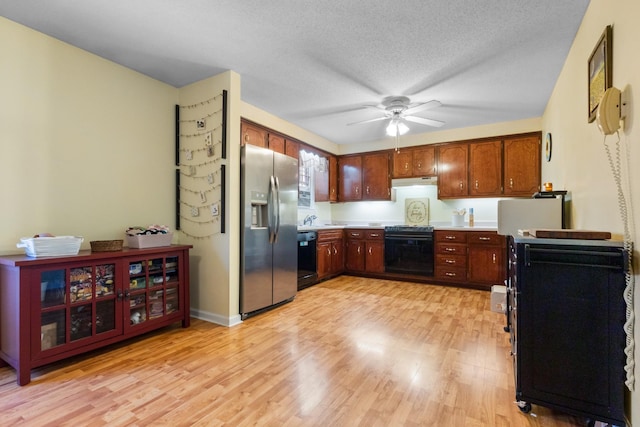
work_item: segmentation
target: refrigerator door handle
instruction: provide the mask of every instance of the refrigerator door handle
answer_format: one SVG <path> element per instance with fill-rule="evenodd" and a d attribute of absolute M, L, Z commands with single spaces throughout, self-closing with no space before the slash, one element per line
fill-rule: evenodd
<path fill-rule="evenodd" d="M 268 205 L 268 216 L 269 238 L 269 243 L 273 244 L 276 240 L 276 232 L 277 234 L 276 225 L 276 217 L 275 202 L 277 190 L 276 186 L 275 177 L 272 175 L 270 178 L 269 198 Z"/>
<path fill-rule="evenodd" d="M 280 197 L 280 185 L 278 177 L 276 175 L 275 180 L 275 201 L 276 201 L 274 213 L 275 213 L 275 230 L 274 243 L 277 242 L 278 237 L 280 228 L 280 206 L 281 202 Z"/>

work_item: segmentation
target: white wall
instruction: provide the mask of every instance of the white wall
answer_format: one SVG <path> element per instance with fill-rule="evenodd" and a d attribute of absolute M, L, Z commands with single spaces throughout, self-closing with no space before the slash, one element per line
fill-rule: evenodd
<path fill-rule="evenodd" d="M 628 88 L 630 96 L 630 116 L 626 121 L 624 131 L 620 133 L 622 151 L 623 179 L 625 183 L 627 202 L 630 208 L 640 200 L 640 156 L 638 124 L 637 92 L 640 85 L 640 57 L 638 53 L 640 3 L 634 0 L 592 0 L 588 8 L 543 116 L 543 131 L 551 133 L 554 139 L 551 162 L 543 162 L 542 175 L 543 181 L 553 181 L 555 186 L 567 188 L 572 191 L 572 223 L 574 228 L 610 231 L 619 235 L 623 234 L 624 228 L 618 208 L 615 184 L 606 157 L 602 136 L 594 123 L 587 123 L 587 60 L 606 25 L 613 25 L 613 85 L 621 89 Z M 633 425 L 640 425 L 640 396 L 635 391 L 631 396 L 631 420 Z M 632 229 L 632 239 L 638 244 L 638 234 L 632 225 L 640 223 L 640 215 L 637 210 L 630 209 L 629 222 Z M 638 280 L 638 250 L 634 254 L 635 279 Z M 617 136 L 607 137 L 607 144 L 614 147 Z M 639 326 L 637 320 L 634 328 L 638 331 Z"/>
<path fill-rule="evenodd" d="M 159 223 L 173 227 L 174 181 L 173 167 L 174 109 L 178 95 L 177 89 L 0 17 L 0 50 L 3 56 L 0 71 L 0 139 L 2 147 L 0 174 L 2 205 L 0 212 L 0 254 L 21 252 L 15 246 L 21 237 L 47 232 L 59 235 L 80 235 L 85 237 L 83 248 L 88 248 L 90 240 L 123 238 L 127 226 Z"/>

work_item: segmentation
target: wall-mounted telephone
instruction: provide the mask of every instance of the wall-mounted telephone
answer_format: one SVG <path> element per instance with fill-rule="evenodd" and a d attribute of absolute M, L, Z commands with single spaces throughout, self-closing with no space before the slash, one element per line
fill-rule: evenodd
<path fill-rule="evenodd" d="M 596 122 L 601 132 L 605 135 L 610 135 L 618 131 L 620 127 L 621 111 L 621 94 L 620 90 L 614 87 L 611 87 L 606 90 L 599 104 L 596 115 Z"/>

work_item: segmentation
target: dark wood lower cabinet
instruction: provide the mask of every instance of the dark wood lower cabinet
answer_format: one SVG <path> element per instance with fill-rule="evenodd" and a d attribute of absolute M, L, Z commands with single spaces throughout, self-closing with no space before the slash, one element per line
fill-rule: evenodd
<path fill-rule="evenodd" d="M 344 271 L 344 247 L 343 230 L 332 230 L 318 231 L 317 236 L 317 268 L 318 280 L 320 280 L 340 274 Z"/>
<path fill-rule="evenodd" d="M 503 285 L 506 279 L 506 238 L 493 231 L 441 230 L 434 230 L 434 275 L 430 277 L 386 272 L 384 256 L 384 229 L 345 229 L 344 256 L 344 271 L 351 274 L 393 279 L 448 284 L 479 289 L 490 290 L 492 285 Z M 331 256 L 331 246 L 322 244 L 319 233 L 318 254 L 318 271 L 319 279 L 330 274 Z"/>
<path fill-rule="evenodd" d="M 468 282 L 487 285 L 489 289 L 492 285 L 503 285 L 507 275 L 506 260 L 506 237 L 499 235 L 495 232 L 468 232 L 467 240 L 468 242 Z"/>
<path fill-rule="evenodd" d="M 384 231 L 381 229 L 370 230 L 360 229 L 345 229 L 346 239 L 346 263 L 345 267 L 348 272 L 361 273 L 384 273 Z"/>
<path fill-rule="evenodd" d="M 74 256 L 31 258 L 21 255 L 0 257 L 0 358 L 17 370 L 17 384 L 22 385 L 30 383 L 30 369 L 95 349 L 178 322 L 187 328 L 190 323 L 189 292 L 189 245 L 173 245 L 172 246 L 143 249 L 129 249 L 113 252 L 97 252 L 83 251 Z"/>
<path fill-rule="evenodd" d="M 492 231 L 435 230 L 435 280 L 470 286 L 489 290 L 493 284 L 503 285 L 506 278 L 506 238 Z"/>

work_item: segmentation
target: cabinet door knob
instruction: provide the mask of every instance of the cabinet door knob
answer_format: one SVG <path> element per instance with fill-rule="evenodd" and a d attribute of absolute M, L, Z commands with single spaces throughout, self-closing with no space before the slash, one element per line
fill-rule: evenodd
<path fill-rule="evenodd" d="M 475 180 L 475 188 L 477 191 L 479 187 L 479 183 L 478 180 Z"/>
<path fill-rule="evenodd" d="M 496 254 L 494 253 L 493 252 L 492 257 L 493 264 L 496 264 Z"/>
<path fill-rule="evenodd" d="M 479 237 L 479 240 L 484 241 L 489 241 L 492 239 L 489 237 L 481 237 L 483 236 Z"/>
<path fill-rule="evenodd" d="M 456 238 L 456 237 L 451 235 L 447 235 L 446 234 L 445 239 L 450 240 L 455 240 Z"/>
<path fill-rule="evenodd" d="M 464 182 L 460 181 L 459 186 L 460 190 L 464 189 L 463 188 L 463 183 Z"/>
<path fill-rule="evenodd" d="M 513 178 L 510 178 L 509 181 L 509 185 L 512 190 L 513 187 Z"/>

